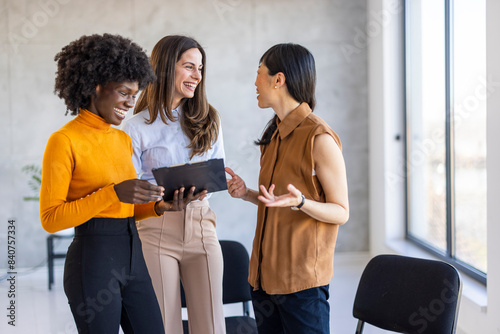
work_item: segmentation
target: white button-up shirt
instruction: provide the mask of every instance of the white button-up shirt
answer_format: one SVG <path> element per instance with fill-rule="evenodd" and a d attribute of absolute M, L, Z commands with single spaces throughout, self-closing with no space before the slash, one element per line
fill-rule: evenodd
<path fill-rule="evenodd" d="M 178 119 L 173 122 L 169 121 L 166 125 L 159 115 L 152 124 L 145 124 L 149 117 L 149 111 L 146 109 L 133 116 L 122 124 L 122 130 L 129 134 L 132 140 L 133 150 L 133 163 L 137 173 L 137 177 L 156 184 L 152 171 L 153 168 L 168 167 L 174 165 L 204 161 L 217 158 L 225 158 L 223 143 L 222 129 L 220 127 L 218 138 L 209 150 L 202 155 L 196 155 L 190 159 L 191 149 L 187 148 L 190 141 L 188 137 L 182 131 L 178 118 L 178 109 L 173 109 L 172 114 Z"/>

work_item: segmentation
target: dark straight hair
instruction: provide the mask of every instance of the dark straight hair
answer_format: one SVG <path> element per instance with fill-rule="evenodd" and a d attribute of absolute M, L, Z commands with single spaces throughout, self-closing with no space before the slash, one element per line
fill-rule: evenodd
<path fill-rule="evenodd" d="M 313 111 L 316 103 L 315 95 L 316 77 L 315 63 L 313 55 L 304 47 L 300 45 L 291 43 L 284 43 L 275 45 L 265 52 L 261 58 L 260 63 L 266 66 L 271 76 L 280 72 L 284 74 L 286 87 L 290 95 L 296 100 L 301 103 L 306 102 Z M 258 145 L 267 145 L 270 141 L 273 134 L 277 128 L 277 114 L 268 123 L 260 140 L 254 142 Z"/>
<path fill-rule="evenodd" d="M 198 49 L 202 56 L 201 80 L 197 86 L 193 98 L 183 99 L 182 104 L 182 113 L 179 120 L 182 130 L 190 140 L 188 147 L 191 151 L 191 158 L 195 155 L 200 155 L 208 151 L 217 140 L 220 122 L 218 111 L 208 103 L 205 91 L 205 68 L 206 58 L 205 51 L 197 41 L 189 37 L 178 35 L 164 36 L 154 47 L 151 56 L 151 63 L 157 78 L 155 82 L 149 84 L 141 94 L 134 110 L 134 115 L 148 108 L 150 119 L 145 123 L 152 124 L 159 116 L 165 124 L 175 121 L 172 111 L 172 106 L 175 89 L 175 66 L 185 51 L 194 48 Z"/>

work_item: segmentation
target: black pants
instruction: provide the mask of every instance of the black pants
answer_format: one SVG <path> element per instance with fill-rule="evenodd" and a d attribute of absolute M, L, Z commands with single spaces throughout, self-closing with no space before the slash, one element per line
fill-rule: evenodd
<path fill-rule="evenodd" d="M 133 217 L 120 219 L 102 218 L 94 218 L 75 228 L 75 237 L 68 250 L 64 272 L 64 287 L 79 333 L 92 334 L 118 334 L 120 322 L 124 333 L 149 334 L 164 334 L 161 314 L 143 256 L 140 242 Z"/>
<path fill-rule="evenodd" d="M 251 291 L 252 301 L 259 334 L 330 334 L 330 309 L 328 301 L 329 295 L 329 285 L 308 289 L 289 294 L 271 295 L 262 290 Z"/>

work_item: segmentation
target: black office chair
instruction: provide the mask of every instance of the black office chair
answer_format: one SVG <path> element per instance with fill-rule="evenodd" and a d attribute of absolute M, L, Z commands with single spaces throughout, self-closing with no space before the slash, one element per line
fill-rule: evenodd
<path fill-rule="evenodd" d="M 383 329 L 400 333 L 420 334 L 425 333 L 450 334 L 455 333 L 461 293 L 461 281 L 458 271 L 452 266 L 444 262 L 393 255 L 379 255 L 370 260 L 362 274 L 354 301 L 353 316 L 359 320 L 355 334 L 362 334 L 365 322 Z"/>
<path fill-rule="evenodd" d="M 73 238 L 74 234 L 49 234 L 46 239 L 47 243 L 47 255 L 48 277 L 48 289 L 51 290 L 52 285 L 54 282 L 54 260 L 64 258 L 66 257 L 66 250 L 63 252 L 56 252 L 54 246 L 54 241 L 57 240 L 65 239 L 69 238 Z"/>
<path fill-rule="evenodd" d="M 250 287 L 248 279 L 249 256 L 244 246 L 240 243 L 236 241 L 220 240 L 224 262 L 223 285 L 223 304 L 242 303 L 243 311 L 243 316 L 233 316 L 225 318 L 226 330 L 226 334 L 257 334 L 257 328 L 255 319 L 250 316 L 250 304 L 251 298 Z M 181 295 L 182 307 L 186 307 L 184 291 L 181 284 Z M 184 334 L 188 334 L 188 320 L 183 321 Z"/>

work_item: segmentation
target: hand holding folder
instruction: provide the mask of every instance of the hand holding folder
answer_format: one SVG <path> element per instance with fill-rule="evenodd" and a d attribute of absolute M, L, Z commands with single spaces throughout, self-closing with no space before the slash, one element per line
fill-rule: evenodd
<path fill-rule="evenodd" d="M 209 193 L 227 189 L 226 177 L 224 167 L 224 163 L 223 159 L 211 159 L 206 161 L 168 167 L 156 168 L 152 170 L 154 176 L 158 185 L 165 187 L 163 201 L 169 201 L 173 200 L 174 192 L 182 187 L 185 187 L 184 197 L 186 197 L 191 187 L 195 186 L 194 196 L 205 189 Z"/>

